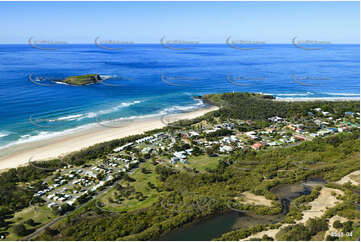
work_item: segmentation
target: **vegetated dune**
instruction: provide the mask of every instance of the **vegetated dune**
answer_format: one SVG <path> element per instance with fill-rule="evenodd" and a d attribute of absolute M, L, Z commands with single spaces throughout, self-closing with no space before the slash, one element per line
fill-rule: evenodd
<path fill-rule="evenodd" d="M 337 189 L 327 188 L 328 187 L 323 187 L 320 192 L 320 195 L 313 201 L 308 204 L 312 207 L 310 208 L 312 209 L 303 211 L 303 218 L 299 221 L 295 222 L 297 223 L 301 223 L 305 224 L 308 219 L 313 218 L 320 218 L 325 213 L 327 209 L 332 207 L 336 205 L 339 201 L 336 197 L 338 195 L 342 195 L 345 193 L 344 192 Z M 253 238 L 261 238 L 265 235 L 269 236 L 270 237 L 275 238 L 275 235 L 283 228 L 292 224 L 283 224 L 280 228 L 263 231 L 250 236 L 246 238 L 241 240 L 242 241 L 249 240 Z M 331 192 L 335 192 L 336 194 L 334 197 Z"/>
<path fill-rule="evenodd" d="M 336 182 L 337 183 L 342 185 L 348 182 L 351 182 L 352 185 L 360 185 L 360 170 L 356 170 L 358 171 L 355 171 L 343 177 L 343 178 Z"/>
<path fill-rule="evenodd" d="M 320 192 L 320 195 L 313 201 L 308 204 L 312 207 L 310 208 L 312 209 L 303 211 L 303 217 L 301 221 L 298 223 L 305 223 L 308 219 L 313 218 L 319 218 L 324 214 L 327 209 L 332 207 L 336 205 L 339 201 L 336 197 L 338 195 L 342 195 L 345 193 L 344 192 L 337 189 L 327 188 L 328 187 L 323 187 Z M 337 194 L 334 196 L 332 195 L 333 192 Z"/>

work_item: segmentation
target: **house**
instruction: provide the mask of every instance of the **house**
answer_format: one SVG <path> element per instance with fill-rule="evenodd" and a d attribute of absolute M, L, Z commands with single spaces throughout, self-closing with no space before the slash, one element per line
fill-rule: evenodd
<path fill-rule="evenodd" d="M 175 164 L 179 161 L 180 161 L 180 158 L 176 157 L 172 157 L 170 161 L 169 162 L 169 163 L 174 165 Z"/>
<path fill-rule="evenodd" d="M 123 150 L 129 146 L 133 145 L 133 142 L 132 142 L 130 143 L 129 143 L 120 147 L 116 148 L 112 151 L 117 152 L 118 152 Z"/>
<path fill-rule="evenodd" d="M 231 135 L 230 138 L 232 142 L 234 142 L 238 141 L 238 139 L 236 135 Z"/>
<path fill-rule="evenodd" d="M 272 146 L 276 146 L 277 144 L 277 143 L 273 141 L 274 142 L 268 142 L 267 145 Z"/>
<path fill-rule="evenodd" d="M 269 118 L 267 119 L 273 122 L 279 122 L 283 120 L 283 118 L 276 116 L 274 117 Z"/>
<path fill-rule="evenodd" d="M 185 150 L 188 155 L 192 155 L 192 153 L 193 149 L 189 149 Z"/>
<path fill-rule="evenodd" d="M 266 128 L 265 131 L 265 133 L 272 134 L 270 133 L 274 133 L 272 132 L 276 129 L 272 128 Z"/>
<path fill-rule="evenodd" d="M 324 111 L 320 112 L 325 116 L 329 115 L 329 112 Z"/>
<path fill-rule="evenodd" d="M 164 132 L 162 132 L 152 135 L 156 138 L 162 137 L 166 135 L 165 134 Z"/>
<path fill-rule="evenodd" d="M 295 135 L 294 137 L 299 140 L 303 141 L 307 138 L 302 135 Z"/>
<path fill-rule="evenodd" d="M 250 138 L 253 140 L 258 138 L 255 134 L 257 133 L 255 131 L 252 131 L 244 133 Z"/>
<path fill-rule="evenodd" d="M 331 127 L 326 129 L 328 130 L 334 133 L 334 132 L 338 132 L 338 129 L 337 128 L 333 128 Z"/>
<path fill-rule="evenodd" d="M 195 132 L 196 131 L 192 131 L 190 132 L 189 133 L 190 137 L 199 136 L 199 133 Z"/>
<path fill-rule="evenodd" d="M 230 152 L 234 149 L 230 146 L 224 145 L 226 146 L 222 146 L 219 148 L 220 152 L 225 153 Z"/>
<path fill-rule="evenodd" d="M 51 203 L 48 205 L 48 208 L 51 208 L 58 205 L 54 202 Z"/>
<path fill-rule="evenodd" d="M 316 133 L 320 136 L 323 136 L 327 134 L 329 134 L 333 131 L 327 130 L 321 130 Z"/>
<path fill-rule="evenodd" d="M 222 126 L 227 129 L 230 130 L 234 128 L 234 124 L 232 123 L 223 123 Z"/>
<path fill-rule="evenodd" d="M 152 140 L 154 138 L 152 136 L 148 136 L 143 138 L 142 138 L 135 141 L 137 144 L 140 144 L 144 142 Z"/>
<path fill-rule="evenodd" d="M 217 131 L 218 130 L 220 129 L 218 128 L 214 128 L 216 129 L 207 130 L 203 131 L 207 134 L 212 133 Z"/>
<path fill-rule="evenodd" d="M 185 151 L 180 151 L 178 152 L 174 152 L 173 156 L 174 155 L 176 157 L 180 158 L 181 159 L 185 159 L 186 157 L 187 152 Z"/>
<path fill-rule="evenodd" d="M 320 136 L 318 134 L 314 133 L 310 133 L 310 136 L 314 138 L 315 137 Z"/>
<path fill-rule="evenodd" d="M 344 128 L 340 127 L 338 128 L 338 132 L 343 132 L 344 130 Z"/>
<path fill-rule="evenodd" d="M 146 154 L 150 153 L 150 152 L 152 149 L 152 147 L 146 147 L 142 149 L 141 152 L 142 154 Z"/>
<path fill-rule="evenodd" d="M 229 137 L 224 137 L 222 140 L 223 144 L 224 143 L 230 144 L 231 142 L 231 138 Z"/>
<path fill-rule="evenodd" d="M 251 146 L 254 150 L 256 150 L 263 146 L 264 145 L 258 142 L 254 144 Z"/>
<path fill-rule="evenodd" d="M 294 124 L 290 124 L 286 126 L 288 128 L 292 130 L 295 130 L 296 128 Z"/>
<path fill-rule="evenodd" d="M 76 201 L 76 199 L 72 199 L 72 200 L 66 202 L 68 205 L 73 206 L 73 205 Z"/>

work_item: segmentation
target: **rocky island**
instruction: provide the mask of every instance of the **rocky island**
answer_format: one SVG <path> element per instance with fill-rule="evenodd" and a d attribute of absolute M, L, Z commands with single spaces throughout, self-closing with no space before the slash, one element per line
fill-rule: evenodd
<path fill-rule="evenodd" d="M 85 74 L 87 75 L 72 76 L 65 78 L 67 79 L 61 80 L 56 80 L 56 82 L 59 82 L 71 85 L 81 86 L 86 85 L 94 84 L 99 82 L 103 80 L 100 75 L 96 74 Z"/>

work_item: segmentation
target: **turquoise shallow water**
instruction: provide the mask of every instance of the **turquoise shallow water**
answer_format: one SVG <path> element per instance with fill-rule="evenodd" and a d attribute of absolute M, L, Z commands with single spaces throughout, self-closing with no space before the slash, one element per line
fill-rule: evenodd
<path fill-rule="evenodd" d="M 335 45 L 323 46 L 319 51 L 306 51 L 291 45 L 261 45 L 256 49 L 241 51 L 221 44 L 215 45 L 197 45 L 185 50 L 172 50 L 156 44 L 124 46 L 118 50 L 105 50 L 93 45 L 66 45 L 52 51 L 33 48 L 27 45 L 0 45 L 0 148 L 11 144 L 31 141 L 62 134 L 87 125 L 96 125 L 99 120 L 136 118 L 147 117 L 170 113 L 187 111 L 201 107 L 202 104 L 191 96 L 212 93 L 238 91 L 260 92 L 272 94 L 280 98 L 303 98 L 327 97 L 352 98 L 359 97 L 360 82 L 359 75 L 359 45 Z M 105 81 L 106 85 L 100 84 L 78 87 L 55 84 L 47 80 L 89 73 L 97 73 L 111 78 Z M 43 84 L 38 86 L 29 80 Z"/>

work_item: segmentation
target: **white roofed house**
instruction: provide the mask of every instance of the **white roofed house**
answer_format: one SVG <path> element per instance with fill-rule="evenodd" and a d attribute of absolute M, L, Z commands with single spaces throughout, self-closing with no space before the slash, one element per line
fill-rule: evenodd
<path fill-rule="evenodd" d="M 53 202 L 49 204 L 48 203 L 48 208 L 53 208 L 51 207 L 57 206 L 57 203 Z"/>
<path fill-rule="evenodd" d="M 234 128 L 234 124 L 232 123 L 224 123 L 221 125 L 225 128 L 229 129 L 233 129 Z"/>
<path fill-rule="evenodd" d="M 273 122 L 279 122 L 283 120 L 283 118 L 276 116 L 274 117 L 269 118 L 267 119 Z"/>
<path fill-rule="evenodd" d="M 329 115 L 331 113 L 324 111 L 322 111 L 322 114 L 325 116 Z"/>
<path fill-rule="evenodd" d="M 199 133 L 198 133 L 194 131 L 190 131 L 189 133 L 190 137 L 199 136 Z"/>
<path fill-rule="evenodd" d="M 256 132 L 254 131 L 250 131 L 245 133 L 249 138 L 253 139 L 257 139 L 259 137 L 256 136 Z"/>
<path fill-rule="evenodd" d="M 236 135 L 231 135 L 230 137 L 232 142 L 234 142 L 238 141 L 238 139 Z"/>
<path fill-rule="evenodd" d="M 172 157 L 170 161 L 168 162 L 171 164 L 176 164 L 179 160 L 180 162 L 180 158 L 176 157 Z"/>
<path fill-rule="evenodd" d="M 73 206 L 73 205 L 76 201 L 76 198 L 73 199 L 66 202 L 68 205 Z"/>
<path fill-rule="evenodd" d="M 151 152 L 152 148 L 153 147 L 146 147 L 142 149 L 141 152 L 141 153 L 146 154 Z"/>
<path fill-rule="evenodd" d="M 176 157 L 180 158 L 181 159 L 185 159 L 186 157 L 187 152 L 185 151 L 180 151 L 178 152 L 174 152 L 173 156 L 174 155 Z"/>
<path fill-rule="evenodd" d="M 192 155 L 192 153 L 193 149 L 189 149 L 185 150 L 188 155 Z"/>
<path fill-rule="evenodd" d="M 220 152 L 225 153 L 231 152 L 233 149 L 231 146 L 223 145 L 225 146 L 222 146 L 219 148 Z"/>
<path fill-rule="evenodd" d="M 112 151 L 117 152 L 121 151 L 130 146 L 133 145 L 133 142 L 129 143 L 128 143 L 120 147 L 116 148 Z"/>
<path fill-rule="evenodd" d="M 222 140 L 223 143 L 230 144 L 231 142 L 231 138 L 229 137 L 224 137 Z"/>

